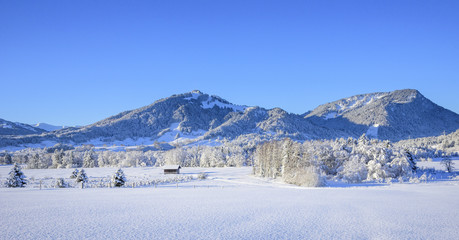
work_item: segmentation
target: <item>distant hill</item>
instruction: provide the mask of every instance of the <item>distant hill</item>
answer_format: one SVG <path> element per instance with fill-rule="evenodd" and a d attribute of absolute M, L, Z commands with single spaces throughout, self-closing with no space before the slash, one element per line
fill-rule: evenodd
<path fill-rule="evenodd" d="M 0 119 L 0 135 L 18 135 L 39 134 L 45 131 L 41 129 L 31 126 L 27 124 L 12 122 L 2 119 Z"/>

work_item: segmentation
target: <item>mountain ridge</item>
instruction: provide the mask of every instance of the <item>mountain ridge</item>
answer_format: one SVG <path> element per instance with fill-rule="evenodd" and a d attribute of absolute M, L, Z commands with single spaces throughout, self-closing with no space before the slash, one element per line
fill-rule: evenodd
<path fill-rule="evenodd" d="M 343 137 L 358 137 L 365 133 L 371 137 L 396 141 L 413 137 L 424 137 L 453 132 L 459 128 L 459 115 L 449 110 L 442 108 L 423 96 L 419 91 L 412 89 L 391 91 L 356 95 L 321 105 L 309 112 L 301 115 L 287 112 L 281 108 L 266 109 L 261 107 L 240 105 L 233 104 L 218 96 L 206 94 L 197 90 L 160 99 L 147 106 L 119 113 L 89 125 L 78 128 L 67 128 L 50 132 L 45 132 L 33 135 L 17 136 L 5 136 L 0 139 L 0 146 L 4 146 L 49 141 L 78 144 L 87 143 L 95 140 L 108 143 L 128 139 L 135 139 L 144 138 L 150 141 L 161 141 L 185 144 L 213 139 L 235 139 L 241 136 L 250 136 L 254 134 L 266 138 L 283 138 L 287 137 L 298 140 L 319 139 L 327 139 Z"/>
<path fill-rule="evenodd" d="M 337 128 L 333 125 L 337 125 L 341 128 L 359 128 L 361 132 L 363 128 L 378 128 L 378 133 L 375 137 L 392 140 L 402 140 L 410 137 L 412 138 L 441 135 L 444 132 L 454 132 L 459 126 L 459 115 L 436 104 L 425 97 L 418 91 L 414 89 L 404 89 L 390 92 L 383 92 L 357 95 L 321 105 L 309 113 L 305 117 L 319 124 L 332 128 Z"/>

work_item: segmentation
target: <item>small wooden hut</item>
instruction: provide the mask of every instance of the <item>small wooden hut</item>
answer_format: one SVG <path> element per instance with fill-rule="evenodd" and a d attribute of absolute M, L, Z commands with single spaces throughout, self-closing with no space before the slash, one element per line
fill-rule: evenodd
<path fill-rule="evenodd" d="M 180 172 L 181 166 L 179 165 L 166 165 L 162 167 L 164 171 L 164 174 L 180 174 Z"/>

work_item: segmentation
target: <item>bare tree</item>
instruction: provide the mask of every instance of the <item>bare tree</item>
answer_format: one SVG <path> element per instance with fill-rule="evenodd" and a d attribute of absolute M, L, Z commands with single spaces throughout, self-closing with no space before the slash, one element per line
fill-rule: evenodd
<path fill-rule="evenodd" d="M 454 171 L 454 163 L 451 159 L 451 157 L 447 156 L 445 156 L 441 162 L 441 164 L 445 167 L 447 172 L 452 173 L 450 172 Z"/>

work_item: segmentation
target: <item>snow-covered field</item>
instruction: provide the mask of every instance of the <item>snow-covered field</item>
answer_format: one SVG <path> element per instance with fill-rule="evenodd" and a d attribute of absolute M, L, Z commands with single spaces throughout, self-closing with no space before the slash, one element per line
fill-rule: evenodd
<path fill-rule="evenodd" d="M 457 239 L 459 232 L 459 180 L 447 180 L 415 184 L 399 183 L 379 185 L 366 184 L 343 187 L 302 188 L 250 176 L 251 168 L 183 168 L 181 176 L 194 176 L 193 180 L 178 183 L 172 182 L 153 186 L 130 188 L 75 188 L 55 189 L 48 186 L 53 178 L 64 177 L 67 182 L 73 169 L 23 169 L 24 174 L 32 180 L 28 187 L 19 189 L 0 188 L 0 213 L 1 239 Z M 174 178 L 170 175 L 164 176 L 159 168 L 124 168 L 129 183 L 146 180 Z M 115 172 L 115 168 L 84 169 L 92 181 L 108 178 Z M 0 166 L 0 178 L 5 179 L 12 166 Z M 204 171 L 209 175 L 206 180 L 197 180 L 195 176 Z M 44 179 L 42 189 L 37 185 L 40 179 Z M 434 162 L 427 165 L 439 164 Z"/>

